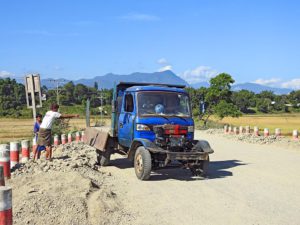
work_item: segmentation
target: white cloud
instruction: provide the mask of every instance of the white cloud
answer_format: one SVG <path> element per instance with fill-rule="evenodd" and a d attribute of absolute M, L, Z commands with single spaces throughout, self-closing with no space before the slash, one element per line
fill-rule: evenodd
<path fill-rule="evenodd" d="M 264 85 L 273 86 L 277 84 L 282 80 L 278 78 L 263 79 L 261 78 L 256 80 L 252 83 L 261 84 L 259 85 Z"/>
<path fill-rule="evenodd" d="M 3 70 L 4 71 L 0 71 L 0 78 L 3 78 L 8 77 L 12 75 L 10 72 Z"/>
<path fill-rule="evenodd" d="M 162 72 L 168 70 L 172 70 L 172 65 L 168 65 L 164 66 L 157 71 Z"/>
<path fill-rule="evenodd" d="M 120 18 L 125 20 L 140 21 L 157 21 L 161 19 L 157 16 L 148 14 L 136 13 L 130 13 L 128 14 L 120 17 Z"/>
<path fill-rule="evenodd" d="M 167 62 L 166 58 L 161 58 L 156 62 L 159 64 L 168 64 L 168 60 Z"/>
<path fill-rule="evenodd" d="M 180 76 L 190 84 L 195 83 L 207 81 L 218 74 L 218 72 L 210 67 L 206 66 L 199 66 L 194 69 L 188 70 L 187 70 Z"/>
<path fill-rule="evenodd" d="M 293 79 L 289 81 L 287 81 L 281 84 L 283 85 L 280 85 L 284 88 L 298 89 L 296 90 L 300 89 L 300 80 L 298 77 L 297 79 Z"/>

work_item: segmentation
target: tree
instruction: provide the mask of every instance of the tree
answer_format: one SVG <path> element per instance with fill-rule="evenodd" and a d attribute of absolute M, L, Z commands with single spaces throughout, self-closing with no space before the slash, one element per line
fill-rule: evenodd
<path fill-rule="evenodd" d="M 97 91 L 98 89 L 98 84 L 95 80 L 94 85 L 94 87 Z"/>
<path fill-rule="evenodd" d="M 233 103 L 238 107 L 240 111 L 244 113 L 248 112 L 248 108 L 251 106 L 255 105 L 255 93 L 247 90 L 240 90 L 242 91 L 235 92 L 233 93 L 232 98 Z"/>
<path fill-rule="evenodd" d="M 207 89 L 205 97 L 205 101 L 207 105 L 206 112 L 199 117 L 204 121 L 205 125 L 207 121 L 210 117 L 210 116 L 215 114 L 217 116 L 221 119 L 228 116 L 237 117 L 241 115 L 240 111 L 238 109 L 232 102 L 232 95 L 231 86 L 234 82 L 234 80 L 230 75 L 225 73 L 222 73 L 215 77 L 210 80 L 210 87 L 208 88 Z"/>

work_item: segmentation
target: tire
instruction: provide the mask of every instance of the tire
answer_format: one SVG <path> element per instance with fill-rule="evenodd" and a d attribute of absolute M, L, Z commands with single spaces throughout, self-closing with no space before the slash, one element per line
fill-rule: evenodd
<path fill-rule="evenodd" d="M 138 179 L 143 180 L 147 180 L 150 178 L 152 163 L 151 159 L 151 155 L 149 151 L 147 150 L 142 146 L 138 147 L 135 153 L 134 162 L 134 166 L 136 175 Z"/>
<path fill-rule="evenodd" d="M 208 175 L 209 169 L 209 156 L 207 160 L 204 160 L 200 161 L 200 163 L 190 168 L 191 171 L 194 176 L 199 176 L 204 177 Z"/>
<path fill-rule="evenodd" d="M 207 176 L 209 171 L 209 161 L 210 163 L 209 156 L 207 160 L 203 160 L 201 163 L 201 169 L 202 171 L 201 176 Z"/>

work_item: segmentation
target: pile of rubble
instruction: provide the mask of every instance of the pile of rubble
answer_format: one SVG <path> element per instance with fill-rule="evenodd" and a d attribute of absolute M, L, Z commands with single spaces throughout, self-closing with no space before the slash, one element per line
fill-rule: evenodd
<path fill-rule="evenodd" d="M 53 159 L 50 161 L 45 159 L 45 158 L 42 154 L 41 159 L 37 160 L 30 159 L 29 161 L 24 164 L 21 164 L 12 171 L 12 176 L 19 176 L 25 173 L 37 173 L 55 171 L 65 172 L 72 171 L 79 171 L 83 170 L 88 169 L 98 170 L 99 169 L 97 165 L 95 150 L 94 148 L 89 146 L 82 143 L 71 143 L 69 144 L 61 145 L 56 148 L 54 148 L 53 153 Z"/>
<path fill-rule="evenodd" d="M 275 143 L 277 144 L 288 145 L 294 147 L 300 147 L 300 141 L 295 141 L 290 138 L 282 136 L 271 135 L 267 136 L 259 135 L 259 136 L 252 134 L 244 134 L 246 133 L 234 135 L 236 134 L 224 134 L 224 133 L 223 129 L 210 129 L 206 130 L 206 134 L 217 135 L 222 136 L 227 138 L 245 142 L 249 143 L 260 144 L 271 144 Z"/>
<path fill-rule="evenodd" d="M 118 224 L 121 219 L 125 216 L 131 219 L 131 215 L 125 211 L 119 202 L 113 186 L 105 184 L 114 177 L 110 173 L 101 171 L 96 162 L 96 155 L 95 148 L 89 146 L 82 143 L 72 143 L 59 146 L 53 149 L 53 160 L 45 160 L 45 155 L 41 155 L 41 159 L 33 161 L 32 159 L 23 164 L 20 164 L 12 170 L 12 175 L 11 179 L 7 180 L 7 185 L 11 186 L 13 191 L 13 216 L 14 224 L 18 225 L 25 224 L 55 224 L 59 225 L 70 224 L 76 225 L 87 224 Z"/>

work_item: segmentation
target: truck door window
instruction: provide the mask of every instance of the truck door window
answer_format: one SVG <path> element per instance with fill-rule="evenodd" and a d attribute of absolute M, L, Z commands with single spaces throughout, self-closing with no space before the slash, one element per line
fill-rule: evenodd
<path fill-rule="evenodd" d="M 133 112 L 134 105 L 133 104 L 133 96 L 130 94 L 126 94 L 125 97 L 124 111 L 127 112 Z"/>

